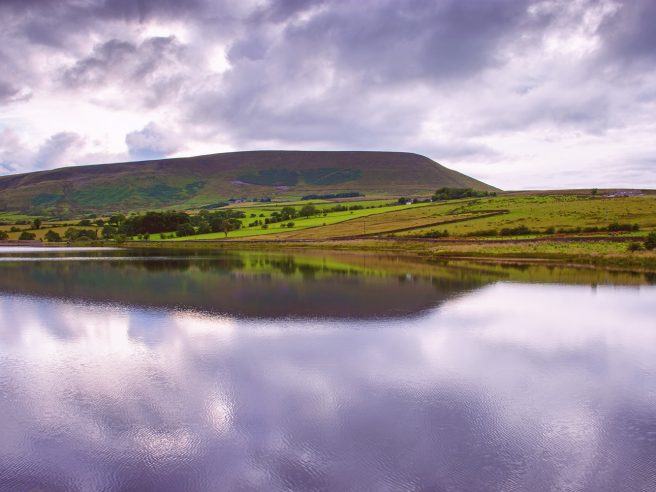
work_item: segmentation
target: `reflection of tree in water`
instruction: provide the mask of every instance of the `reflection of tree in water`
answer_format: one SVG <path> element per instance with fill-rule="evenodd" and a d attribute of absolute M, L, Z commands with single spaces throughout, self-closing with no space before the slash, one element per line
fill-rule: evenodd
<path fill-rule="evenodd" d="M 405 316 L 434 308 L 450 298 L 498 281 L 550 282 L 605 285 L 618 273 L 590 270 L 575 270 L 559 267 L 534 265 L 530 266 L 451 263 L 420 263 L 398 258 L 331 254 L 299 255 L 257 252 L 200 254 L 184 255 L 158 251 L 160 256 L 102 259 L 93 261 L 7 262 L 3 265 L 3 274 L 0 278 L 0 291 L 32 295 L 176 309 L 192 309 L 248 317 L 298 316 L 371 318 L 385 316 Z M 618 281 L 656 284 L 656 274 L 622 274 Z"/>

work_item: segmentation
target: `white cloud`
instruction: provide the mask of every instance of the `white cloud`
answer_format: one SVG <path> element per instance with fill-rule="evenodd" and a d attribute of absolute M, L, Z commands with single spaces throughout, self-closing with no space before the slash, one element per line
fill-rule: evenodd
<path fill-rule="evenodd" d="M 0 7 L 0 61 L 7 69 L 0 77 L 0 128 L 7 132 L 0 148 L 0 173 L 26 171 L 53 165 L 105 162 L 117 158 L 134 159 L 262 148 L 337 149 L 376 149 L 413 151 L 504 188 L 647 186 L 654 182 L 654 117 L 656 109 L 656 39 L 649 21 L 656 10 L 650 0 L 623 1 L 497 0 L 483 7 L 452 0 L 424 3 L 385 1 L 365 6 L 360 2 L 199 2 L 144 2 L 133 8 L 119 2 L 97 3 L 62 2 L 57 4 L 8 3 Z M 80 137 L 60 155 L 47 156 L 39 149 L 55 135 L 73 133 Z"/>

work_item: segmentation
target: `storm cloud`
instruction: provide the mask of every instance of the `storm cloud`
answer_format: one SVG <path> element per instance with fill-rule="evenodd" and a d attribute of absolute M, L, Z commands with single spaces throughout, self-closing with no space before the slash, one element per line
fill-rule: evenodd
<path fill-rule="evenodd" d="M 487 0 L 395 0 L 326 2 L 321 0 L 215 1 L 93 0 L 85 2 L 3 1 L 0 5 L 0 104 L 0 174 L 120 158 L 137 159 L 263 148 L 393 150 L 420 152 L 444 164 L 504 188 L 522 188 L 615 186 L 656 187 L 655 142 L 656 118 L 656 4 L 650 0 Z"/>

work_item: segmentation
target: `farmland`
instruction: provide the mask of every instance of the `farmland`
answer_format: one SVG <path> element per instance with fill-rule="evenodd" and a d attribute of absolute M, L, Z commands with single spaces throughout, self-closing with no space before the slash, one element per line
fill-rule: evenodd
<path fill-rule="evenodd" d="M 573 261 L 577 263 L 613 265 L 634 268 L 656 269 L 656 252 L 645 250 L 643 244 L 647 235 L 656 229 L 656 195 L 644 193 L 627 196 L 555 193 L 549 194 L 510 194 L 430 202 L 425 198 L 413 204 L 405 200 L 375 199 L 324 200 L 234 204 L 212 212 L 199 210 L 186 213 L 194 225 L 183 235 L 173 229 L 158 233 L 115 238 L 125 245 L 157 247 L 250 247 L 265 248 L 285 246 L 390 251 L 425 255 L 437 258 L 487 258 Z M 9 232 L 9 239 L 17 239 L 22 231 L 27 230 L 41 240 L 49 229 L 63 236 L 70 227 L 82 228 L 77 222 L 63 223 L 45 221 L 39 230 L 28 224 L 18 226 L 19 231 Z M 223 213 L 231 214 L 238 227 L 201 233 L 200 219 Z M 89 228 L 102 238 L 102 228 L 93 225 Z M 310 204 L 313 213 L 303 214 L 302 209 Z M 3 225 L 0 230 L 9 231 L 11 226 Z M 128 219 L 139 216 L 127 214 Z"/>

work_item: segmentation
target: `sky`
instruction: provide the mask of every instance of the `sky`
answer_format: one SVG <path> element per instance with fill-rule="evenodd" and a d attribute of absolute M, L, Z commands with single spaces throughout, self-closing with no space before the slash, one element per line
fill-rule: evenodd
<path fill-rule="evenodd" d="M 278 149 L 325 150 L 388 150 L 414 152 L 504 189 L 616 187 L 656 187 L 656 0 L 645 0 L 101 0 L 0 0 L 0 175 L 77 165 L 184 156 L 239 150 Z"/>

